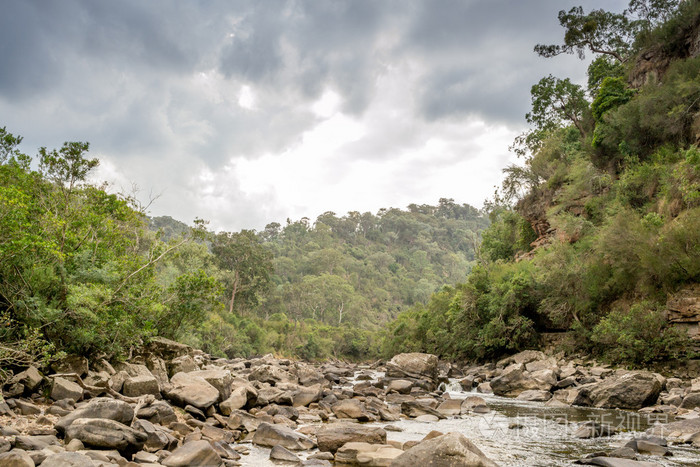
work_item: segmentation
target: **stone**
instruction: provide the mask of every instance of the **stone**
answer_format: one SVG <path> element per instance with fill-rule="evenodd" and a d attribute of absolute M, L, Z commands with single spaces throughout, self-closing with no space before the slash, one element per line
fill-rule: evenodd
<path fill-rule="evenodd" d="M 496 464 L 489 459 L 472 443 L 465 437 L 458 433 L 449 433 L 444 435 L 422 442 L 406 451 L 395 459 L 389 466 L 394 467 L 413 467 L 420 466 L 443 467 L 496 467 Z"/>
<path fill-rule="evenodd" d="M 14 449 L 21 449 L 27 451 L 36 451 L 41 450 L 50 445 L 58 445 L 60 444 L 56 436 L 50 435 L 44 435 L 42 436 L 17 436 L 16 435 Z"/>
<path fill-rule="evenodd" d="M 317 402 L 321 399 L 322 393 L 322 386 L 318 383 L 313 385 L 301 386 L 292 393 L 292 405 L 295 407 L 307 407 L 312 403 Z"/>
<path fill-rule="evenodd" d="M 221 458 L 208 441 L 201 440 L 199 441 L 191 441 L 176 449 L 160 463 L 167 467 L 177 467 L 220 466 L 224 463 Z"/>
<path fill-rule="evenodd" d="M 146 452 L 156 452 L 162 449 L 167 449 L 173 442 L 174 438 L 161 428 L 160 428 L 146 420 L 138 419 L 133 422 L 134 423 L 130 426 L 137 431 L 144 434 L 147 438 L 143 447 Z"/>
<path fill-rule="evenodd" d="M 492 394 L 493 392 L 490 382 L 485 382 L 477 385 L 477 389 L 476 387 L 478 393 L 488 394 Z"/>
<path fill-rule="evenodd" d="M 270 455 L 270 459 L 276 461 L 286 462 L 291 463 L 302 463 L 301 459 L 295 454 L 282 446 L 277 445 L 272 448 Z"/>
<path fill-rule="evenodd" d="M 169 378 L 167 366 L 165 361 L 161 358 L 153 354 L 146 357 L 145 363 L 147 367 L 158 382 L 159 386 L 162 388 L 166 386 L 169 382 Z"/>
<path fill-rule="evenodd" d="M 130 377 L 128 373 L 123 370 L 114 373 L 110 378 L 109 385 L 114 391 L 121 392 L 123 387 L 124 382 Z"/>
<path fill-rule="evenodd" d="M 607 408 L 638 409 L 654 404 L 658 398 L 661 390 L 661 383 L 653 374 L 645 372 L 630 372 L 617 376 L 612 376 L 600 382 L 581 387 L 577 396 L 573 403 L 577 405 Z"/>
<path fill-rule="evenodd" d="M 527 401 L 546 402 L 552 398 L 552 393 L 548 391 L 538 390 L 528 390 L 524 391 L 517 396 L 517 399 Z"/>
<path fill-rule="evenodd" d="M 134 417 L 134 409 L 126 402 L 120 400 L 103 397 L 90 400 L 88 404 L 75 410 L 61 419 L 56 423 L 55 427 L 59 434 L 64 434 L 67 428 L 75 419 L 87 419 L 91 418 L 112 420 L 126 425 L 130 425 Z"/>
<path fill-rule="evenodd" d="M 239 386 L 232 390 L 230 396 L 219 404 L 219 409 L 222 414 L 228 416 L 235 410 L 243 408 L 246 404 L 248 400 L 247 395 L 247 390 L 244 386 Z"/>
<path fill-rule="evenodd" d="M 42 411 L 41 408 L 34 404 L 20 399 L 16 399 L 15 402 L 16 409 L 20 414 L 25 415 L 36 415 L 41 414 Z"/>
<path fill-rule="evenodd" d="M 446 416 L 459 415 L 461 411 L 462 400 L 456 399 L 448 399 L 443 402 L 438 406 L 437 411 Z"/>
<path fill-rule="evenodd" d="M 394 391 L 400 394 L 409 394 L 413 386 L 413 382 L 403 379 L 395 379 L 390 381 L 386 388 L 386 392 Z"/>
<path fill-rule="evenodd" d="M 252 442 L 257 445 L 269 447 L 280 445 L 291 450 L 304 450 L 311 449 L 314 445 L 313 441 L 307 437 L 298 433 L 287 427 L 272 425 L 263 421 L 258 427 L 253 437 Z"/>
<path fill-rule="evenodd" d="M 401 404 L 401 412 L 406 415 L 413 418 L 423 415 L 431 415 L 435 416 L 439 419 L 447 418 L 443 414 L 429 406 L 425 404 L 418 401 L 407 401 L 402 403 Z"/>
<path fill-rule="evenodd" d="M 339 464 L 344 464 L 370 466 L 389 466 L 394 459 L 403 454 L 402 450 L 390 445 L 382 444 L 371 444 L 363 442 L 349 442 L 337 450 L 335 457 L 335 462 Z"/>
<path fill-rule="evenodd" d="M 78 384 L 61 377 L 53 378 L 50 396 L 54 401 L 65 399 L 70 399 L 76 402 L 83 398 L 83 389 Z"/>
<path fill-rule="evenodd" d="M 165 397 L 180 406 L 191 405 L 203 410 L 216 403 L 220 397 L 220 392 L 212 385 L 202 378 L 183 373 L 177 373 L 171 380 L 172 386 L 164 391 Z"/>
<path fill-rule="evenodd" d="M 147 346 L 147 351 L 160 358 L 166 360 L 171 360 L 181 356 L 190 355 L 194 352 L 194 348 L 163 337 L 152 337 Z"/>
<path fill-rule="evenodd" d="M 180 372 L 189 373 L 198 370 L 197 364 L 194 359 L 191 355 L 184 355 L 173 359 L 167 363 L 168 376 L 171 377 Z"/>
<path fill-rule="evenodd" d="M 367 411 L 364 403 L 356 399 L 345 399 L 347 400 L 342 400 L 332 405 L 331 408 L 336 417 L 340 419 L 355 419 L 359 421 L 369 421 L 371 418 Z"/>
<path fill-rule="evenodd" d="M 671 451 L 665 446 L 646 440 L 641 439 L 636 440 L 636 449 L 638 453 L 647 454 L 661 456 L 667 456 L 671 455 Z"/>
<path fill-rule="evenodd" d="M 608 424 L 602 424 L 594 421 L 590 421 L 581 425 L 576 431 L 573 435 L 575 438 L 584 439 L 607 436 L 611 436 L 615 434 L 616 430 Z"/>
<path fill-rule="evenodd" d="M 274 385 L 281 382 L 289 382 L 294 383 L 297 381 L 288 372 L 276 365 L 264 364 L 255 367 L 248 376 L 250 381 L 257 381 Z"/>
<path fill-rule="evenodd" d="M 74 373 L 81 377 L 87 375 L 89 369 L 88 360 L 86 357 L 77 355 L 67 355 L 62 359 L 51 364 L 51 368 L 57 373 Z"/>
<path fill-rule="evenodd" d="M 152 423 L 167 426 L 171 423 L 177 421 L 177 417 L 172 407 L 166 401 L 155 401 L 149 405 L 140 408 L 136 416 L 141 419 L 149 420 Z"/>
<path fill-rule="evenodd" d="M 419 415 L 419 416 L 415 418 L 415 421 L 426 423 L 431 423 L 438 422 L 439 418 L 434 415 L 426 414 L 422 415 Z"/>
<path fill-rule="evenodd" d="M 144 451 L 140 451 L 133 456 L 132 461 L 137 464 L 159 464 L 159 457 L 155 454 L 148 452 Z"/>
<path fill-rule="evenodd" d="M 149 394 L 160 397 L 160 386 L 156 378 L 152 375 L 144 375 L 142 376 L 136 376 L 127 378 L 124 382 L 122 388 L 122 393 L 128 397 L 138 397 Z"/>
<path fill-rule="evenodd" d="M 52 467 L 95 467 L 96 465 L 90 457 L 81 453 L 75 452 L 62 452 L 49 455 L 42 463 L 43 466 Z"/>
<path fill-rule="evenodd" d="M 316 435 L 319 450 L 323 452 L 330 452 L 335 453 L 340 447 L 349 442 L 366 442 L 372 444 L 386 444 L 387 440 L 387 435 L 385 430 L 380 427 L 364 425 L 358 423 L 342 422 L 325 424 L 318 428 Z"/>
<path fill-rule="evenodd" d="M 219 369 L 210 369 L 206 370 L 194 371 L 188 374 L 191 377 L 199 377 L 203 379 L 218 390 L 220 395 L 219 401 L 225 401 L 231 394 L 231 386 L 233 382 L 233 378 L 229 370 Z"/>
<path fill-rule="evenodd" d="M 680 408 L 688 409 L 692 409 L 700 407 L 700 392 L 691 392 L 684 397 L 680 405 Z"/>
<path fill-rule="evenodd" d="M 66 440 L 79 439 L 86 446 L 101 449 L 115 449 L 128 456 L 142 449 L 148 437 L 144 434 L 116 421 L 107 419 L 87 418 L 78 418 L 71 423 L 66 429 Z"/>
<path fill-rule="evenodd" d="M 682 440 L 696 433 L 700 432 L 700 417 L 653 426 L 645 431 L 647 435 L 676 440 Z"/>
<path fill-rule="evenodd" d="M 628 459 L 611 457 L 603 456 L 595 457 L 579 461 L 579 463 L 584 463 L 588 465 L 593 465 L 605 467 L 659 467 L 659 463 L 632 460 Z"/>
<path fill-rule="evenodd" d="M 394 356 L 386 365 L 386 376 L 400 378 L 406 377 L 420 379 L 427 379 L 432 382 L 437 381 L 438 371 L 438 364 L 439 360 L 437 356 L 431 354 L 421 353 L 403 353 Z"/>
<path fill-rule="evenodd" d="M 16 450 L 0 454 L 0 464 L 4 467 L 35 467 L 35 463 L 27 452 Z"/>
<path fill-rule="evenodd" d="M 32 392 L 36 390 L 43 381 L 43 377 L 36 367 L 32 366 L 14 376 L 10 381 L 12 383 L 19 383 L 23 385 L 25 390 Z"/>
<path fill-rule="evenodd" d="M 521 393 L 528 390 L 539 390 L 550 391 L 554 383 L 550 381 L 539 379 L 525 373 L 522 364 L 512 364 L 503 370 L 500 376 L 493 379 L 490 383 L 493 393 L 500 396 L 509 397 L 516 397 Z M 544 375 L 549 377 L 548 370 L 542 370 Z"/>

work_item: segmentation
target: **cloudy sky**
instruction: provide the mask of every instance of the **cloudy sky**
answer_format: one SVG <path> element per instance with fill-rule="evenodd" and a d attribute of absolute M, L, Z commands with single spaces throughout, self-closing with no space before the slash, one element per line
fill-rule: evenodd
<path fill-rule="evenodd" d="M 584 82 L 586 64 L 571 56 L 543 59 L 531 52 L 536 43 L 559 43 L 564 33 L 556 19 L 558 10 L 581 4 L 586 8 L 624 9 L 625 1 L 485 0 L 232 0 L 215 1 L 71 0 L 54 1 L 6 0 L 0 20 L 0 126 L 25 137 L 22 149 L 33 156 L 39 146 L 58 147 L 65 141 L 89 141 L 92 155 L 102 160 L 96 179 L 109 181 L 114 191 L 130 192 L 135 186 L 142 201 L 158 196 L 149 209 L 152 215 L 169 215 L 189 223 L 196 217 L 208 219 L 215 230 L 261 229 L 269 222 L 318 216 L 322 212 L 373 211 L 416 203 L 436 204 L 441 196 L 479 207 L 501 181 L 501 169 L 516 159 L 506 150 L 514 137 L 525 129 L 524 115 L 529 109 L 529 87 L 548 73 Z"/>

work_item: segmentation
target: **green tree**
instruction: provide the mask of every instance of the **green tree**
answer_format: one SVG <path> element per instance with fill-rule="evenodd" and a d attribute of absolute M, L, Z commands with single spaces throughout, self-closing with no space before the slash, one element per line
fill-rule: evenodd
<path fill-rule="evenodd" d="M 568 78 L 563 80 L 550 75 L 543 78 L 531 88 L 532 108 L 526 116 L 527 122 L 535 126 L 535 132 L 547 132 L 559 127 L 565 121 L 571 122 L 585 139 L 587 132 L 585 119 L 590 109 L 582 87 L 573 83 Z"/>

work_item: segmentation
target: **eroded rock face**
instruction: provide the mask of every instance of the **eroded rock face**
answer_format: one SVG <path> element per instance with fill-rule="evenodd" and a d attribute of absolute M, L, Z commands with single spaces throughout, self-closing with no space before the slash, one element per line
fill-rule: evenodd
<path fill-rule="evenodd" d="M 116 449 L 121 453 L 132 454 L 142 449 L 147 439 L 147 435 L 137 431 L 123 424 L 113 420 L 90 418 L 80 418 L 73 421 L 66 429 L 66 440 L 79 439 L 85 446 L 103 449 Z"/>
<path fill-rule="evenodd" d="M 180 406 L 191 405 L 199 409 L 204 410 L 213 405 L 220 399 L 220 392 L 203 378 L 184 373 L 177 373 L 171 380 L 172 386 L 164 392 L 165 397 Z"/>
<path fill-rule="evenodd" d="M 210 466 L 217 467 L 222 465 L 223 461 L 208 441 L 201 440 L 189 442 L 178 448 L 161 463 L 168 467 L 185 467 Z"/>
<path fill-rule="evenodd" d="M 395 459 L 389 466 L 394 467 L 413 467 L 420 466 L 443 467 L 496 467 L 497 465 L 489 459 L 472 443 L 465 437 L 458 433 L 449 433 L 429 440 L 424 441 L 406 451 Z"/>
<path fill-rule="evenodd" d="M 126 425 L 131 424 L 134 417 L 134 409 L 127 402 L 109 398 L 104 397 L 93 399 L 85 406 L 75 410 L 69 414 L 61 418 L 55 426 L 56 430 L 61 434 L 65 433 L 66 429 L 77 419 L 90 419 L 92 418 L 113 420 Z"/>
<path fill-rule="evenodd" d="M 556 377 L 553 377 L 551 370 L 540 370 L 541 374 L 535 375 L 531 375 L 524 370 L 524 365 L 516 363 L 510 365 L 503 371 L 501 375 L 493 379 L 490 383 L 491 388 L 494 394 L 507 397 L 516 397 L 523 392 L 531 390 L 544 391 L 550 391 L 553 385 L 556 381 Z"/>
<path fill-rule="evenodd" d="M 418 353 L 403 353 L 393 357 L 391 361 L 387 363 L 387 367 L 386 376 L 398 378 L 407 377 L 419 379 L 427 379 L 431 381 L 436 381 L 438 376 L 438 357 L 432 354 Z"/>
<path fill-rule="evenodd" d="M 386 444 L 387 440 L 387 435 L 385 430 L 380 427 L 364 425 L 357 423 L 341 422 L 320 426 L 316 433 L 317 441 L 319 450 L 323 452 L 330 452 L 334 453 L 343 445 L 350 442 L 364 442 L 372 444 Z"/>
<path fill-rule="evenodd" d="M 574 405 L 579 405 L 606 408 L 638 409 L 655 404 L 661 390 L 661 383 L 655 375 L 645 372 L 630 372 L 619 376 L 611 376 L 601 382 L 582 387 L 574 401 Z"/>

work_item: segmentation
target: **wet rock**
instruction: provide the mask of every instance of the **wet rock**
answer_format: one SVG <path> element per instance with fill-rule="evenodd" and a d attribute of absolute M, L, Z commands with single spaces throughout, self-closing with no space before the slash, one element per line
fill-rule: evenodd
<path fill-rule="evenodd" d="M 386 387 L 386 392 L 394 391 L 400 394 L 409 394 L 413 386 L 413 382 L 403 379 L 395 379 L 390 381 Z"/>
<path fill-rule="evenodd" d="M 695 393 L 691 392 L 684 397 L 680 405 L 680 408 L 688 409 L 692 409 L 700 407 L 700 393 Z"/>
<path fill-rule="evenodd" d="M 690 419 L 672 422 L 667 424 L 657 425 L 646 430 L 646 434 L 648 435 L 676 440 L 682 440 L 693 435 L 694 434 L 700 432 L 700 418 L 694 418 Z"/>
<path fill-rule="evenodd" d="M 585 423 L 577 429 L 573 436 L 580 439 L 586 439 L 606 436 L 610 436 L 616 433 L 616 430 L 611 426 L 607 424 L 602 424 L 594 421 L 590 421 Z"/>
<path fill-rule="evenodd" d="M 75 419 L 87 419 L 91 418 L 112 420 L 127 425 L 131 424 L 134 417 L 134 409 L 127 402 L 109 398 L 96 398 L 91 400 L 87 405 L 77 409 L 59 420 L 55 426 L 56 430 L 61 434 L 65 433 L 66 428 L 72 424 Z"/>
<path fill-rule="evenodd" d="M 314 444 L 312 440 L 286 427 L 278 426 L 263 422 L 258 427 L 253 438 L 252 442 L 257 445 L 272 447 L 276 445 L 280 445 L 291 450 L 304 450 L 312 448 Z"/>
<path fill-rule="evenodd" d="M 436 381 L 438 374 L 438 357 L 434 355 L 422 353 L 404 353 L 394 356 L 386 365 L 386 376 L 399 378 L 406 377 L 421 379 L 427 379 L 430 381 Z"/>
<path fill-rule="evenodd" d="M 356 423 L 340 422 L 338 423 L 326 424 L 318 428 L 316 435 L 319 450 L 323 452 L 336 452 L 340 447 L 349 442 L 366 442 L 372 444 L 386 444 L 387 440 L 387 435 L 385 430 L 380 427 L 363 425 Z"/>
<path fill-rule="evenodd" d="M 406 451 L 395 459 L 389 466 L 394 467 L 409 467 L 424 466 L 447 467 L 493 467 L 497 465 L 489 459 L 472 443 L 465 437 L 458 433 L 450 433 L 422 442 Z"/>
<path fill-rule="evenodd" d="M 181 467 L 214 466 L 220 466 L 224 463 L 221 458 L 208 441 L 191 441 L 176 449 L 166 458 L 160 463 L 167 467 Z"/>
<path fill-rule="evenodd" d="M 612 457 L 619 458 L 635 460 L 636 458 L 636 452 L 634 449 L 627 447 L 622 447 L 614 450 L 609 453 L 608 457 Z"/>
<path fill-rule="evenodd" d="M 293 463 L 302 463 L 301 459 L 295 454 L 287 449 L 279 445 L 275 445 L 272 449 L 270 453 L 270 460 L 277 461 Z"/>
<path fill-rule="evenodd" d="M 423 403 L 416 401 L 408 401 L 401 404 L 401 412 L 406 415 L 412 418 L 418 417 L 422 415 L 435 415 L 439 420 L 447 417 L 435 409 Z"/>
<path fill-rule="evenodd" d="M 493 392 L 490 382 L 485 382 L 477 385 L 477 392 L 479 393 L 488 394 L 492 394 Z"/>
<path fill-rule="evenodd" d="M 79 439 L 85 446 L 103 449 L 115 449 L 124 454 L 130 455 L 141 450 L 147 440 L 146 435 L 116 421 L 107 419 L 87 418 L 80 418 L 73 421 L 66 429 L 66 440 Z"/>
<path fill-rule="evenodd" d="M 61 377 L 54 377 L 52 383 L 50 398 L 56 401 L 64 399 L 70 399 L 76 402 L 83 398 L 83 389 L 78 384 Z"/>
<path fill-rule="evenodd" d="M 653 374 L 644 372 L 632 372 L 617 376 L 612 376 L 600 382 L 580 388 L 578 395 L 574 401 L 574 405 L 592 406 L 602 408 L 613 408 L 638 409 L 655 403 L 661 390 L 661 383 Z"/>
<path fill-rule="evenodd" d="M 445 416 L 458 415 L 461 413 L 461 409 L 462 401 L 458 399 L 448 399 L 443 402 L 438 406 L 437 410 Z"/>
<path fill-rule="evenodd" d="M 632 460 L 621 458 L 617 458 L 604 456 L 600 456 L 587 459 L 583 459 L 576 462 L 578 464 L 592 465 L 606 467 L 659 467 L 659 463 Z"/>
<path fill-rule="evenodd" d="M 530 401 L 545 402 L 552 398 L 552 394 L 548 391 L 538 390 L 528 390 L 524 391 L 517 396 L 517 399 L 526 401 Z"/>
<path fill-rule="evenodd" d="M 492 380 L 490 384 L 494 394 L 507 397 L 516 397 L 521 393 L 528 390 L 539 390 L 550 391 L 552 388 L 551 380 L 544 380 L 535 378 L 524 372 L 522 364 L 513 364 L 508 367 L 497 377 Z M 545 374 L 549 379 L 549 373 L 545 373 Z M 543 370 L 546 372 L 549 370 Z"/>
<path fill-rule="evenodd" d="M 660 456 L 668 456 L 672 455 L 671 451 L 667 447 L 647 440 L 640 439 L 636 441 L 636 451 L 640 453 L 645 454 Z"/>

